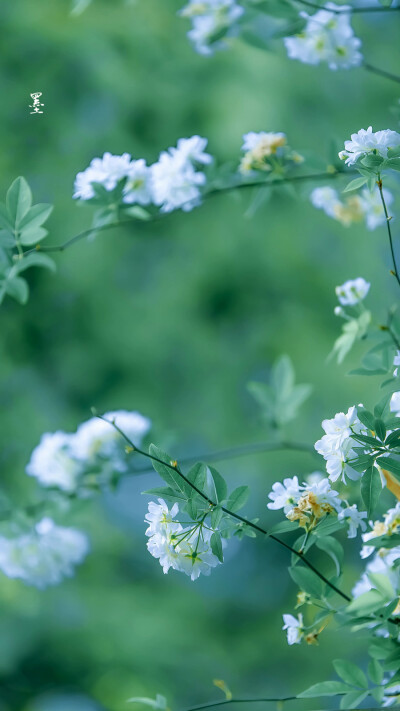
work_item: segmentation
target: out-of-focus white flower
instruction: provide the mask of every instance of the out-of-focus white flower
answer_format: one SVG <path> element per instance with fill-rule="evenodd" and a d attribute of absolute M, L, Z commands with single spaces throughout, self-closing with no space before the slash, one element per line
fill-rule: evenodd
<path fill-rule="evenodd" d="M 395 413 L 396 416 L 400 416 L 400 391 L 397 391 L 392 394 L 390 402 L 390 411 L 394 413 Z"/>
<path fill-rule="evenodd" d="M 367 564 L 365 572 L 352 590 L 352 596 L 356 597 L 372 589 L 373 585 L 369 579 L 368 573 L 377 573 L 387 576 L 395 592 L 399 595 L 399 567 L 393 565 L 400 557 L 400 546 L 390 549 L 381 549 L 377 552 L 372 560 Z M 362 535 L 364 539 L 365 534 Z"/>
<path fill-rule="evenodd" d="M 179 156 L 184 161 L 188 161 L 193 163 L 210 164 L 213 160 L 212 156 L 204 151 L 207 146 L 208 139 L 195 135 L 189 138 L 184 138 L 178 139 L 177 146 L 178 147 L 169 149 L 170 153 L 175 156 Z"/>
<path fill-rule="evenodd" d="M 355 305 L 362 301 L 367 295 L 371 285 L 362 277 L 353 280 L 349 280 L 343 284 L 336 287 L 335 292 L 341 305 Z"/>
<path fill-rule="evenodd" d="M 367 227 L 369 230 L 373 230 L 377 227 L 385 224 L 386 220 L 382 203 L 378 188 L 376 188 L 372 191 L 365 187 L 361 192 L 360 200 L 366 221 Z M 394 198 L 391 192 L 386 189 L 383 189 L 383 193 L 386 204 L 388 205 L 392 204 Z"/>
<path fill-rule="evenodd" d="M 209 156 L 204 151 L 207 141 L 198 136 L 194 136 L 190 139 L 182 139 L 176 148 L 170 148 L 168 152 L 164 151 L 160 155 L 158 162 L 151 167 L 151 177 L 153 202 L 161 207 L 161 212 L 169 212 L 180 207 L 183 211 L 189 211 L 201 203 L 201 194 L 200 187 L 205 185 L 206 177 L 204 173 L 196 170 L 191 160 L 202 163 L 209 162 Z"/>
<path fill-rule="evenodd" d="M 365 531 L 367 527 L 365 519 L 367 518 L 367 512 L 362 512 L 358 511 L 357 507 L 354 503 L 353 505 L 341 510 L 338 515 L 338 519 L 343 521 L 348 519 L 349 528 L 348 533 L 348 538 L 352 538 L 356 537 L 357 533 L 358 527 L 360 527 L 361 531 Z"/>
<path fill-rule="evenodd" d="M 60 583 L 63 578 L 72 576 L 74 572 L 74 566 L 82 562 L 89 550 L 89 544 L 86 535 L 76 529 L 57 526 L 50 518 L 43 518 L 31 532 L 12 539 L 0 537 L 0 570 L 8 577 L 21 579 L 28 584 L 42 589 L 48 586 Z"/>
<path fill-rule="evenodd" d="M 373 132 L 371 126 L 366 130 L 362 129 L 351 135 L 351 140 L 345 141 L 345 149 L 339 153 L 339 157 L 349 165 L 355 164 L 359 158 L 363 157 L 373 152 L 382 157 L 387 158 L 388 152 L 388 148 L 394 148 L 400 145 L 400 134 L 395 131 L 389 129 Z"/>
<path fill-rule="evenodd" d="M 349 7 L 327 2 L 324 8 L 311 15 L 301 11 L 300 16 L 307 20 L 306 25 L 302 32 L 298 35 L 284 38 L 285 46 L 289 57 L 311 65 L 316 65 L 322 62 L 326 62 L 331 70 L 345 69 L 360 65 L 362 61 L 362 55 L 359 51 L 362 42 L 355 36 L 350 23 Z M 345 12 L 338 13 L 331 10 L 340 10 Z"/>
<path fill-rule="evenodd" d="M 394 358 L 393 365 L 396 366 L 396 367 L 393 372 L 394 377 L 397 377 L 398 373 L 398 366 L 400 366 L 400 350 L 397 350 L 396 354 Z"/>
<path fill-rule="evenodd" d="M 94 158 L 86 170 L 77 174 L 75 182 L 73 198 L 84 200 L 89 200 L 95 196 L 95 192 L 91 183 L 100 183 L 108 191 L 113 190 L 119 181 L 128 175 L 131 164 L 131 154 L 125 153 L 121 156 L 116 156 L 106 152 L 102 158 Z"/>
<path fill-rule="evenodd" d="M 237 20 L 244 14 L 244 8 L 236 3 L 235 0 L 189 0 L 189 3 L 178 13 L 183 17 L 189 18 L 192 22 L 192 28 L 187 34 L 195 49 L 199 53 L 203 55 L 211 55 L 216 50 L 226 49 L 227 45 L 223 37 L 231 37 L 238 34 L 238 29 Z"/>
<path fill-rule="evenodd" d="M 325 480 L 325 475 L 318 471 L 316 471 L 311 473 L 305 477 L 306 481 L 306 485 L 307 484 L 311 486 L 317 484 L 323 480 L 324 478 Z"/>
<path fill-rule="evenodd" d="M 275 154 L 280 147 L 285 146 L 287 141 L 285 133 L 280 132 L 276 133 L 272 132 L 250 132 L 243 135 L 243 142 L 242 150 L 246 152 L 251 150 L 255 156 L 265 157 Z"/>
<path fill-rule="evenodd" d="M 93 417 L 79 426 L 72 440 L 72 450 L 75 457 L 81 461 L 88 462 L 98 455 L 106 457 L 115 454 L 115 447 L 119 442 L 123 450 L 124 441 L 121 435 L 112 425 L 97 417 Z M 151 428 L 151 421 L 139 413 L 120 410 L 105 413 L 104 418 L 110 422 L 114 421 L 115 423 L 133 443 L 136 446 L 140 447 L 143 438 Z M 116 460 L 114 463 L 117 468 L 124 468 L 124 464 Z"/>
<path fill-rule="evenodd" d="M 144 159 L 140 159 L 131 162 L 126 174 L 127 180 L 123 189 L 123 202 L 127 204 L 134 204 L 147 205 L 152 202 L 151 187 L 151 169 L 146 165 L 146 161 Z"/>
<path fill-rule="evenodd" d="M 382 680 L 385 687 L 386 692 L 382 699 L 382 707 L 388 707 L 394 705 L 392 704 L 397 704 L 400 696 L 400 684 L 396 684 L 390 685 L 390 679 Z"/>
<path fill-rule="evenodd" d="M 284 614 L 283 617 L 284 624 L 282 629 L 287 631 L 287 640 L 289 645 L 300 643 L 302 638 L 304 635 L 304 630 L 303 617 L 300 612 L 297 618 L 290 614 Z"/>
<path fill-rule="evenodd" d="M 283 485 L 280 481 L 273 484 L 272 489 L 268 496 L 272 501 L 266 505 L 269 509 L 276 510 L 283 508 L 285 514 L 287 514 L 297 503 L 302 493 L 302 488 L 299 484 L 297 476 L 292 477 L 294 478 L 285 478 L 283 481 Z"/>
<path fill-rule="evenodd" d="M 337 191 L 329 186 L 315 188 L 310 195 L 310 199 L 315 208 L 322 209 L 330 217 L 338 221 L 343 225 L 348 227 L 356 222 L 365 221 L 368 230 L 373 230 L 385 223 L 385 216 L 378 188 L 376 188 L 371 192 L 368 188 L 364 188 L 359 195 L 353 194 L 341 200 Z M 383 190 L 385 199 L 388 205 L 393 202 L 393 195 L 387 190 Z"/>
<path fill-rule="evenodd" d="M 75 489 L 80 475 L 82 471 L 82 465 L 74 457 L 74 435 L 58 431 L 54 433 L 46 433 L 42 436 L 39 444 L 33 451 L 29 462 L 26 468 L 26 473 L 37 478 L 38 482 L 43 486 L 56 487 L 69 492 Z"/>

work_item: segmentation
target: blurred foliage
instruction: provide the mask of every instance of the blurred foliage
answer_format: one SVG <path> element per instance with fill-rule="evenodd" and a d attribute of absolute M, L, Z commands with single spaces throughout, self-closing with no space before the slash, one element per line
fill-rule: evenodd
<path fill-rule="evenodd" d="M 43 431 L 71 430 L 89 416 L 92 404 L 100 410 L 137 409 L 154 421 L 153 439 L 176 457 L 269 438 L 246 384 L 250 380 L 268 382 L 272 364 L 281 353 L 288 353 L 299 380 L 315 387 L 303 410 L 305 416 L 290 426 L 297 439 L 313 443 L 321 435 L 320 420 L 368 398 L 363 377 L 344 377 L 349 368 L 358 364 L 358 344 L 343 367 L 325 360 L 341 327 L 333 314 L 335 285 L 360 274 L 370 281 L 385 323 L 387 302 L 397 285 L 388 283 L 389 256 L 384 228 L 368 235 L 360 225 L 348 231 L 311 207 L 306 185 L 297 193 L 276 190 L 252 219 L 244 217 L 251 195 L 220 195 L 190 214 L 174 213 L 164 221 L 111 231 L 55 256 L 58 271 L 32 270 L 26 275 L 33 294 L 25 308 L 8 298 L 1 310 L 0 398 L 2 409 L 0 433 L 3 486 L 17 502 L 33 497 L 36 485 L 23 474 L 29 455 Z M 56 205 L 48 223 L 48 243 L 58 243 L 90 226 L 89 209 L 80 209 L 71 199 L 74 175 L 105 150 L 155 160 L 160 150 L 193 133 L 209 137 L 209 149 L 221 161 L 238 161 L 242 133 L 252 130 L 285 131 L 292 146 L 304 155 L 315 150 L 324 164 L 350 133 L 370 124 L 381 129 L 398 120 L 389 111 L 399 100 L 395 85 L 360 69 L 335 73 L 289 61 L 279 41 L 266 53 L 236 41 L 230 50 L 208 59 L 195 54 L 185 36 L 186 25 L 176 15 L 179 1 L 141 0 L 129 5 L 111 0 L 94 0 L 83 13 L 71 16 L 71 0 L 17 0 L 1 3 L 3 124 L 0 160 L 2 197 L 15 177 L 25 174 L 37 201 Z M 316 648 L 288 648 L 280 615 L 294 606 L 296 590 L 287 575 L 285 554 L 271 542 L 245 539 L 231 544 L 226 561 L 211 577 L 193 583 L 172 573 L 166 577 L 146 551 L 143 519 L 147 501 L 138 492 L 160 483 L 154 476 L 126 480 L 115 495 L 83 505 L 71 522 L 90 531 L 93 551 L 74 579 L 44 594 L 2 577 L 1 584 L 0 711 L 123 711 L 128 697 L 164 695 L 173 709 L 214 697 L 213 678 L 224 679 L 235 695 L 288 695 L 331 675 L 330 659 L 342 651 L 342 633 L 326 630 Z M 265 508 L 268 487 L 283 475 L 304 474 L 323 465 L 310 454 L 290 452 L 259 455 L 219 465 L 231 487 L 246 483 L 252 490 L 247 512 L 270 524 L 276 520 Z M 383 67 L 395 67 L 396 23 L 374 14 L 353 19 L 369 60 Z M 30 92 L 42 91 L 44 115 L 29 115 Z M 354 542 L 353 567 L 347 569 L 349 588 L 359 571 L 358 547 Z M 346 651 L 355 661 L 363 657 L 351 636 Z M 298 701 L 295 709 L 310 709 L 310 702 Z M 376 394 L 370 378 L 371 400 Z"/>

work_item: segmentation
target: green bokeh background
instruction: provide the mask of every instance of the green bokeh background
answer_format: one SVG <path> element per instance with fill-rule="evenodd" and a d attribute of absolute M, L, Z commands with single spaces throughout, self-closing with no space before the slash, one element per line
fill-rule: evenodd
<path fill-rule="evenodd" d="M 2 486 L 16 502 L 25 502 L 38 492 L 23 470 L 43 431 L 74 430 L 91 410 L 137 409 L 154 421 L 153 437 L 176 457 L 269 438 L 269 434 L 245 386 L 250 379 L 266 379 L 273 362 L 282 352 L 290 354 L 300 381 L 313 383 L 314 393 L 288 435 L 312 444 L 321 434 L 320 420 L 359 401 L 372 404 L 378 386 L 345 374 L 357 362 L 357 350 L 341 368 L 326 359 L 341 325 L 333 315 L 335 285 L 361 275 L 371 281 L 377 319 L 385 320 L 385 307 L 396 291 L 387 274 L 390 264 L 384 227 L 370 234 L 361 225 L 346 230 L 309 205 L 309 186 L 295 194 L 276 192 L 251 219 L 245 216 L 251 194 L 220 195 L 189 214 L 177 213 L 160 222 L 111 231 L 56 256 L 57 275 L 34 269 L 29 276 L 32 297 L 24 308 L 9 300 L 1 307 L 0 424 Z M 221 162 L 238 162 L 243 132 L 265 130 L 285 131 L 292 147 L 307 154 L 313 151 L 324 164 L 332 154 L 332 140 L 338 145 L 360 127 L 397 128 L 389 109 L 397 99 L 396 85 L 359 69 L 335 73 L 288 60 L 279 41 L 263 52 L 235 40 L 230 50 L 206 59 L 194 53 L 186 39 L 186 23 L 175 15 L 180 1 L 140 0 L 128 6 L 117 0 L 96 0 L 80 17 L 70 17 L 68 0 L 6 0 L 0 5 L 2 118 L 0 162 L 2 196 L 17 174 L 27 177 L 37 202 L 55 202 L 48 244 L 61 242 L 90 225 L 91 208 L 77 206 L 71 199 L 74 175 L 105 150 L 153 160 L 181 136 L 207 135 L 211 152 Z M 219 696 L 211 680 L 224 679 L 237 695 L 289 695 L 331 675 L 331 659 L 344 654 L 363 664 L 363 643 L 341 630 L 323 632 L 320 647 L 287 647 L 280 615 L 294 609 L 296 591 L 287 574 L 288 556 L 272 542 L 248 539 L 230 544 L 226 564 L 195 583 L 173 572 L 167 576 L 146 552 L 143 521 L 147 500 L 139 494 L 157 478 L 145 476 L 126 481 L 118 492 L 81 507 L 68 520 L 91 533 L 92 553 L 74 579 L 42 593 L 2 577 L 0 583 L 0 711 L 125 711 L 127 697 L 166 695 L 173 710 Z M 304 452 L 256 455 L 219 465 L 232 487 L 245 482 L 253 490 L 247 511 L 267 525 L 280 519 L 264 507 L 271 484 L 285 475 L 303 475 L 323 465 Z M 369 61 L 390 70 L 397 62 L 398 19 L 372 15 L 356 18 L 354 23 Z M 360 570 L 357 543 L 350 544 L 344 585 L 349 590 Z M 43 91 L 44 115 L 31 116 L 28 107 L 32 91 Z"/>

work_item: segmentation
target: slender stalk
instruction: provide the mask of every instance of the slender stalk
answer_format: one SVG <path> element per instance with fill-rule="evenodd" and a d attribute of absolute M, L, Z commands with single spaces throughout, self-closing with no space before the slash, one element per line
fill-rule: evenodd
<path fill-rule="evenodd" d="M 373 7 L 364 6 L 354 7 L 347 7 L 334 9 L 326 6 L 315 3 L 310 0 L 295 0 L 299 3 L 305 6 L 318 10 L 327 10 L 335 14 L 360 14 L 365 13 L 388 12 L 395 12 L 400 10 L 400 6 L 394 6 L 386 7 L 382 5 Z"/>
<path fill-rule="evenodd" d="M 378 178 L 377 183 L 384 212 L 385 216 L 388 234 L 391 253 L 393 265 L 393 273 L 400 287 L 400 277 L 397 266 L 393 243 L 390 221 L 392 218 L 389 216 L 383 192 L 383 186 L 380 174 L 378 174 Z"/>
<path fill-rule="evenodd" d="M 281 539 L 254 523 L 241 516 L 237 513 L 231 511 L 225 507 L 221 506 L 222 511 L 233 518 L 241 522 L 260 533 L 267 536 L 284 547 L 303 561 L 306 566 L 310 569 L 327 585 L 344 599 L 349 602 L 352 601 L 350 597 L 331 582 L 304 556 L 302 552 L 297 550 Z M 136 452 L 149 459 L 165 466 L 176 473 L 205 501 L 213 508 L 218 505 L 214 501 L 203 492 L 183 474 L 177 463 L 168 463 L 136 447 L 127 435 L 120 429 L 116 423 L 96 414 L 98 418 L 111 425 L 122 436 L 132 449 L 132 451 Z"/>
<path fill-rule="evenodd" d="M 387 71 L 374 66 L 368 63 L 364 62 L 361 66 L 367 71 L 371 72 L 395 82 L 400 84 L 400 76 L 399 76 Z M 400 8 L 395 8 L 398 9 Z"/>
<path fill-rule="evenodd" d="M 312 455 L 316 455 L 315 448 L 302 443 L 288 442 L 283 441 L 278 443 L 258 443 L 250 444 L 219 450 L 214 452 L 184 457 L 179 460 L 181 464 L 188 464 L 195 463 L 199 461 L 215 462 L 228 460 L 251 455 L 277 451 L 295 451 L 307 453 Z M 145 474 L 153 471 L 152 467 L 133 472 L 136 474 Z"/>
<path fill-rule="evenodd" d="M 225 699 L 214 701 L 209 702 L 198 705 L 185 709 L 185 711 L 200 711 L 204 709 L 225 705 L 239 703 L 237 704 L 246 703 L 280 703 L 297 700 L 297 696 L 289 696 L 291 697 L 279 698 L 239 698 Z"/>
<path fill-rule="evenodd" d="M 330 180 L 344 174 L 338 171 L 332 172 L 327 172 L 305 175 L 298 175 L 270 181 L 250 181 L 224 187 L 211 189 L 202 196 L 206 200 L 213 196 L 236 190 L 247 189 L 257 187 L 263 187 L 267 188 L 284 184 L 293 183 L 301 183 L 310 180 Z M 24 252 L 24 257 L 37 251 L 53 253 L 65 251 L 69 247 L 96 232 L 103 232 L 120 226 L 137 224 L 138 220 L 133 219 L 127 220 L 120 220 L 96 227 L 87 229 L 68 239 L 59 245 L 55 245 L 43 246 L 39 244 L 32 248 Z M 149 221 L 151 223 L 165 218 L 174 213 L 160 213 L 152 217 Z M 347 175 L 356 171 L 346 171 Z"/>

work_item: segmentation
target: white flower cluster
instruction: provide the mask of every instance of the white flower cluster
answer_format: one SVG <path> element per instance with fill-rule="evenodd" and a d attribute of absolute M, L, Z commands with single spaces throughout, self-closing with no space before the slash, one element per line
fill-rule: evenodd
<path fill-rule="evenodd" d="M 363 188 L 359 195 L 346 196 L 343 201 L 339 195 L 337 190 L 329 186 L 322 186 L 314 189 L 310 195 L 310 199 L 313 206 L 324 211 L 330 217 L 338 221 L 342 224 L 347 227 L 356 222 L 366 221 L 367 229 L 372 230 L 379 226 L 385 224 L 385 216 L 378 188 L 375 188 L 372 192 L 367 188 Z M 383 191 L 386 204 L 389 205 L 393 202 L 393 196 L 391 192 L 385 189 Z"/>
<path fill-rule="evenodd" d="M 364 520 L 367 516 L 366 512 L 359 512 L 356 506 L 348 506 L 339 498 L 339 494 L 331 488 L 329 479 L 320 475 L 318 479 L 314 474 L 312 480 L 299 486 L 298 477 L 284 479 L 283 483 L 277 482 L 273 484 L 269 497 L 272 501 L 266 505 L 271 510 L 282 509 L 289 520 L 298 521 L 299 525 L 309 530 L 315 526 L 326 514 L 338 513 L 338 519 L 349 524 L 348 537 L 353 539 L 357 534 L 357 529 L 360 525 L 361 530 L 365 530 L 366 524 Z"/>
<path fill-rule="evenodd" d="M 307 64 L 316 65 L 322 62 L 326 62 L 331 70 L 344 69 L 360 65 L 362 61 L 362 55 L 359 51 L 362 42 L 355 36 L 351 25 L 347 6 L 328 2 L 324 9 L 318 10 L 315 14 L 310 16 L 305 12 L 301 12 L 300 16 L 306 20 L 306 25 L 301 34 L 284 38 L 285 46 L 289 57 Z"/>
<path fill-rule="evenodd" d="M 235 2 L 235 0 L 190 0 L 188 4 L 179 12 L 180 16 L 191 19 L 192 24 L 192 28 L 187 34 L 195 49 L 199 54 L 206 55 L 211 55 L 216 50 L 226 49 L 227 44 L 224 38 L 237 35 L 239 30 L 237 20 L 244 14 L 244 8 Z"/>
<path fill-rule="evenodd" d="M 248 174 L 254 171 L 271 171 L 279 165 L 286 164 L 298 164 L 303 162 L 303 157 L 288 146 L 285 133 L 279 132 L 250 132 L 243 135 L 243 142 L 242 151 L 244 151 L 244 155 L 241 161 L 239 169 L 242 174 Z"/>
<path fill-rule="evenodd" d="M 42 589 L 50 585 L 56 585 L 65 577 L 73 576 L 74 566 L 82 562 L 89 550 L 89 544 L 86 535 L 75 529 L 58 526 L 49 518 L 43 518 L 32 530 L 17 537 L 13 538 L 0 537 L 0 569 L 7 577 L 20 579 L 29 585 Z"/>
<path fill-rule="evenodd" d="M 363 559 L 367 558 L 374 554 L 372 560 L 368 562 L 365 572 L 352 590 L 353 597 L 357 597 L 362 594 L 371 590 L 374 586 L 369 577 L 369 573 L 376 573 L 384 575 L 388 578 L 395 592 L 399 595 L 400 587 L 400 567 L 393 564 L 400 558 L 400 546 L 396 546 L 392 548 L 382 548 L 378 549 L 369 545 L 364 545 L 361 550 L 360 554 Z M 400 502 L 398 502 L 394 508 L 388 510 L 384 516 L 384 520 L 380 521 L 370 522 L 371 530 L 363 534 L 362 537 L 364 544 L 368 544 L 370 540 L 384 535 L 389 536 L 400 533 Z M 400 612 L 396 609 L 395 613 Z"/>
<path fill-rule="evenodd" d="M 96 463 L 98 458 L 112 460 L 114 471 L 126 471 L 126 464 L 122 437 L 111 425 L 96 417 L 94 417 L 80 425 L 75 433 L 56 432 L 43 434 L 39 444 L 33 451 L 26 469 L 27 474 L 36 478 L 40 484 L 46 487 L 56 487 L 68 492 L 74 491 L 77 487 L 84 472 Z M 136 412 L 117 411 L 105 413 L 104 417 L 110 421 L 115 421 L 116 425 L 129 437 L 136 446 L 140 446 L 142 440 L 151 427 L 151 421 Z"/>
<path fill-rule="evenodd" d="M 389 129 L 373 132 L 370 125 L 367 130 L 362 129 L 351 135 L 351 140 L 345 141 L 345 149 L 339 153 L 339 158 L 345 161 L 349 165 L 354 165 L 361 158 L 371 153 L 378 155 L 386 159 L 388 156 L 388 149 L 400 146 L 400 133 Z"/>
<path fill-rule="evenodd" d="M 158 559 L 164 573 L 168 573 L 170 568 L 182 572 L 191 577 L 191 580 L 196 580 L 201 574 L 209 575 L 212 568 L 216 567 L 220 562 L 211 550 L 210 541 L 212 531 L 204 526 L 196 524 L 190 528 L 184 529 L 180 523 L 175 519 L 179 511 L 178 503 L 174 504 L 170 510 L 163 499 L 159 498 L 158 503 L 150 502 L 148 508 L 148 513 L 145 518 L 145 522 L 149 524 L 145 534 L 149 537 L 147 547 L 152 556 Z"/>
<path fill-rule="evenodd" d="M 94 158 L 86 170 L 77 174 L 75 182 L 73 198 L 85 201 L 95 197 L 94 183 L 101 184 L 106 191 L 113 191 L 120 181 L 124 181 L 122 200 L 123 204 L 156 205 L 164 213 L 180 208 L 187 212 L 201 203 L 201 187 L 206 184 L 206 175 L 197 169 L 199 165 L 212 163 L 212 156 L 205 152 L 208 140 L 197 135 L 187 139 L 179 139 L 176 147 L 172 147 L 160 154 L 158 161 L 148 167 L 143 159 L 132 160 L 130 155 L 126 153 L 121 156 L 114 156 L 106 152 L 102 159 Z"/>
<path fill-rule="evenodd" d="M 364 278 L 360 277 L 353 280 L 349 280 L 341 285 L 336 287 L 335 290 L 336 295 L 339 301 L 342 306 L 354 306 L 360 303 L 367 295 L 371 285 Z"/>
<path fill-rule="evenodd" d="M 356 453 L 353 449 L 354 446 L 359 446 L 352 436 L 353 432 L 359 434 L 366 434 L 366 430 L 358 418 L 357 413 L 357 410 L 355 406 L 349 408 L 347 413 L 337 413 L 333 419 L 323 421 L 322 426 L 326 434 L 314 444 L 317 452 L 323 456 L 326 461 L 326 468 L 330 479 L 335 482 L 341 477 L 344 483 L 347 475 L 352 480 L 358 480 L 362 475 L 351 467 L 351 460 L 357 457 Z"/>

